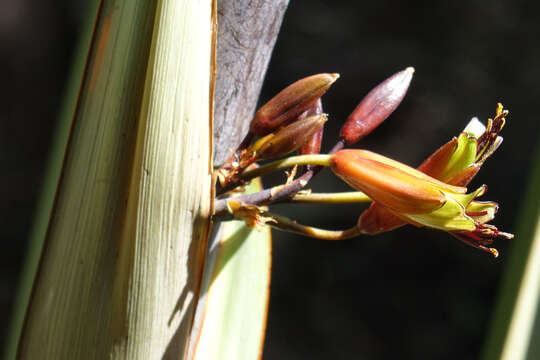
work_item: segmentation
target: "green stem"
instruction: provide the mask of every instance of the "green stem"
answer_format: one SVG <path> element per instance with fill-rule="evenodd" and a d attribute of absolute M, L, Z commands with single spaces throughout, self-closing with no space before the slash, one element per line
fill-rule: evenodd
<path fill-rule="evenodd" d="M 372 201 L 367 195 L 361 192 L 342 192 L 340 193 L 310 193 L 304 194 L 298 193 L 293 197 L 288 202 L 307 203 L 349 203 L 370 202 Z"/>
<path fill-rule="evenodd" d="M 279 230 L 300 234 L 314 238 L 326 240 L 342 240 L 355 237 L 361 234 L 356 226 L 345 230 L 339 230 L 335 231 L 322 229 L 300 224 L 286 217 L 273 213 L 265 211 L 262 216 L 271 218 L 276 222 L 267 222 L 267 225 Z"/>
<path fill-rule="evenodd" d="M 241 179 L 247 181 L 265 174 L 281 170 L 292 167 L 296 165 L 300 166 L 305 165 L 312 165 L 329 166 L 331 157 L 333 155 L 321 154 L 317 154 L 315 155 L 306 155 L 294 156 L 286 158 L 281 160 L 275 161 L 259 167 L 255 169 L 246 171 L 240 175 Z"/>

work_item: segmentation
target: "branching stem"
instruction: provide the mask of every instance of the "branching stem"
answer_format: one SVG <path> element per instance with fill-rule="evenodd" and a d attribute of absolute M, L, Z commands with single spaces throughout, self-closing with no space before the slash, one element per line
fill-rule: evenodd
<path fill-rule="evenodd" d="M 238 196 L 234 198 L 235 200 L 248 205 L 266 205 L 287 199 L 306 186 L 313 176 L 317 175 L 324 167 L 320 165 L 315 165 L 295 180 L 288 184 L 277 186 L 270 189 L 263 190 L 257 193 Z M 228 212 L 227 203 L 227 199 L 215 199 L 213 216 L 221 218 L 221 220 L 231 220 L 232 218 Z M 332 154 L 340 150 L 344 147 L 344 142 L 341 138 L 330 151 L 328 155 L 309 155 L 313 161 L 319 161 L 328 165 Z M 316 156 L 323 156 L 319 158 L 313 158 Z M 233 189 L 236 184 L 229 187 Z M 221 194 L 218 189 L 216 194 Z M 296 158 L 302 157 L 298 155 Z"/>
<path fill-rule="evenodd" d="M 284 199 L 297 192 L 307 185 L 308 181 L 313 177 L 315 171 L 311 170 L 306 172 L 300 177 L 288 184 L 278 186 L 255 193 L 251 194 L 236 196 L 233 200 L 249 205 L 267 205 Z M 214 207 L 214 217 L 222 217 L 222 220 L 233 219 L 228 214 L 227 199 L 215 200 Z"/>

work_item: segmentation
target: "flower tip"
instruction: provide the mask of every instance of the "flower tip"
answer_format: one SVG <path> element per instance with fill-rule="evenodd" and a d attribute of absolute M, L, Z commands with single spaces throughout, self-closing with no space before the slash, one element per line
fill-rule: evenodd
<path fill-rule="evenodd" d="M 415 70 L 415 68 L 411 66 L 410 66 L 406 68 L 405 71 L 410 73 L 411 75 L 414 74 Z"/>
<path fill-rule="evenodd" d="M 340 79 L 340 74 L 338 73 L 333 73 L 329 75 L 334 79 L 334 81 L 338 79 L 339 77 Z"/>
<path fill-rule="evenodd" d="M 480 121 L 477 117 L 473 117 L 467 125 L 463 131 L 464 132 L 478 138 L 486 131 L 486 127 Z"/>
<path fill-rule="evenodd" d="M 504 107 L 502 104 L 503 103 L 497 103 L 496 112 L 496 116 L 499 116 L 503 113 Z M 505 111 L 508 113 L 508 110 Z"/>

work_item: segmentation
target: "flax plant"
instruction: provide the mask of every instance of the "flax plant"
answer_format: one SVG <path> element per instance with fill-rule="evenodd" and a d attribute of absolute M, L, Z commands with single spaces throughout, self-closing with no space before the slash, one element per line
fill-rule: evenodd
<path fill-rule="evenodd" d="M 49 215 L 40 261 L 18 346 L 18 359 L 84 359 L 107 358 L 141 359 L 182 358 L 185 353 L 198 294 L 208 231 L 211 200 L 211 116 L 215 4 L 211 1 L 188 1 L 172 0 L 119 2 L 106 0 L 100 2 L 76 103 L 72 111 L 71 130 L 53 208 Z"/>

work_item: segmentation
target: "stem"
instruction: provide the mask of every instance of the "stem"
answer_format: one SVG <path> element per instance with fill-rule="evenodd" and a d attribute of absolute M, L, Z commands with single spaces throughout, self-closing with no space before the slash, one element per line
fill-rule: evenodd
<path fill-rule="evenodd" d="M 283 216 L 269 212 L 264 212 L 262 216 L 270 217 L 277 222 L 268 222 L 267 224 L 276 229 L 283 231 L 295 233 L 315 238 L 326 240 L 342 240 L 352 238 L 360 235 L 360 233 L 356 226 L 345 230 L 337 230 L 337 231 L 321 229 L 297 223 L 297 222 Z"/>
<path fill-rule="evenodd" d="M 276 186 L 272 188 L 263 190 L 259 192 L 251 194 L 236 196 L 233 199 L 244 204 L 261 205 L 267 205 L 281 200 L 288 197 L 302 189 L 314 175 L 314 171 L 308 171 L 298 178 L 289 184 Z M 230 219 L 230 215 L 228 212 L 227 201 L 228 199 L 221 199 L 219 200 L 215 200 L 214 205 L 214 218 L 219 216 L 223 220 Z"/>
<path fill-rule="evenodd" d="M 234 199 L 245 204 L 260 205 L 264 205 L 274 203 L 280 201 L 289 197 L 300 190 L 305 187 L 311 178 L 319 173 L 323 168 L 320 164 L 310 169 L 290 184 L 278 186 L 270 189 L 263 190 L 257 193 L 238 196 Z M 214 217 L 219 217 L 224 219 L 225 221 L 230 215 L 227 210 L 227 199 L 215 199 L 214 206 Z M 330 157 L 330 155 L 340 150 L 344 147 L 344 142 L 341 138 L 329 152 L 329 155 L 303 155 L 306 156 L 311 156 L 311 160 L 317 157 L 325 156 L 329 158 L 324 165 L 328 165 Z M 230 184 L 224 188 L 217 186 L 216 193 L 219 195 L 239 185 L 236 183 L 234 184 Z M 288 158 L 300 158 L 301 156 Z"/>
<path fill-rule="evenodd" d="M 240 179 L 247 181 L 260 176 L 273 172 L 285 169 L 296 165 L 300 166 L 305 165 L 310 165 L 329 166 L 331 155 L 319 154 L 315 155 L 312 154 L 308 155 L 302 155 L 289 157 L 284 159 L 275 161 L 259 167 L 255 169 L 246 171 L 240 175 Z"/>
<path fill-rule="evenodd" d="M 333 154 L 343 149 L 345 145 L 345 143 L 344 139 L 340 139 L 333 147 L 329 152 L 329 154 Z"/>
<path fill-rule="evenodd" d="M 320 193 L 298 194 L 291 198 L 289 202 L 306 203 L 349 203 L 370 202 L 372 201 L 367 195 L 361 192 L 342 192 L 340 193 Z"/>

